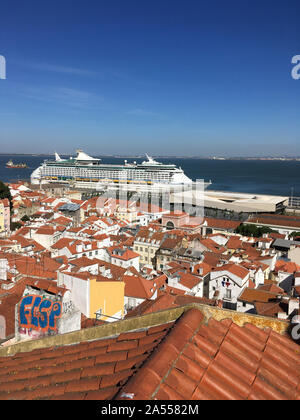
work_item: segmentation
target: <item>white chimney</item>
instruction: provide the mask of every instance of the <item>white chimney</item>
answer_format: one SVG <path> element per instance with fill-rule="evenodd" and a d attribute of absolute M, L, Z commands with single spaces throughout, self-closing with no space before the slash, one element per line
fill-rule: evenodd
<path fill-rule="evenodd" d="M 76 247 L 76 252 L 81 253 L 83 251 L 83 247 L 82 244 L 77 244 Z"/>
<path fill-rule="evenodd" d="M 285 312 L 279 312 L 277 315 L 278 319 L 283 319 L 283 320 L 287 319 L 288 316 L 287 315 Z"/>
<path fill-rule="evenodd" d="M 298 315 L 299 307 L 299 300 L 296 298 L 292 298 L 289 300 L 288 309 L 288 315 L 290 315 L 295 311 L 296 311 Z"/>
<path fill-rule="evenodd" d="M 5 281 L 7 280 L 7 276 L 8 262 L 6 259 L 0 259 L 0 280 L 5 280 Z"/>

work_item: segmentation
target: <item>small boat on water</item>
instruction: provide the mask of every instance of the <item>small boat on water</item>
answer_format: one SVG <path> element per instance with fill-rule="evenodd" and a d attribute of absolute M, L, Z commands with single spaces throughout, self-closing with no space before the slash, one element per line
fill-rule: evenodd
<path fill-rule="evenodd" d="M 25 163 L 14 163 L 12 162 L 14 161 L 10 160 L 6 163 L 6 167 L 9 168 L 27 168 L 27 164 Z"/>

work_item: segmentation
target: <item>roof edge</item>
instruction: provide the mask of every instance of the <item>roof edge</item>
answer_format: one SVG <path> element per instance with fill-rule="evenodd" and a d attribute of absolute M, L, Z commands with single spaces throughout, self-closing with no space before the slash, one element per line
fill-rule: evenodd
<path fill-rule="evenodd" d="M 243 313 L 202 304 L 196 303 L 191 303 L 186 305 L 160 311 L 136 317 L 123 319 L 123 320 L 94 327 L 84 329 L 64 334 L 57 335 L 35 340 L 30 340 L 21 342 L 5 347 L 0 347 L 0 357 L 11 356 L 21 352 L 29 352 L 36 349 L 69 345 L 79 343 L 85 341 L 91 341 L 115 336 L 125 332 L 139 330 L 175 321 L 185 312 L 192 308 L 198 309 L 202 311 L 207 322 L 211 317 L 218 321 L 225 319 L 231 319 L 236 325 L 241 326 L 250 323 L 262 329 L 269 328 L 282 335 L 287 332 L 290 324 L 288 321 L 264 316 Z"/>

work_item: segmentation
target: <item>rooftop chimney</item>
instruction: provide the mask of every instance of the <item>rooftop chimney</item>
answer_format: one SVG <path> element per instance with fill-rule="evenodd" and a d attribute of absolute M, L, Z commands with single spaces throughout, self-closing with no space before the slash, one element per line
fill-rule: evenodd
<path fill-rule="evenodd" d="M 292 298 L 289 300 L 288 309 L 288 314 L 289 316 L 298 313 L 299 309 L 299 300 L 296 298 Z"/>
<path fill-rule="evenodd" d="M 76 252 L 80 253 L 81 252 L 83 251 L 83 248 L 82 244 L 77 244 L 76 247 Z"/>
<path fill-rule="evenodd" d="M 6 259 L 0 259 L 0 280 L 7 280 L 7 276 L 8 262 Z"/>

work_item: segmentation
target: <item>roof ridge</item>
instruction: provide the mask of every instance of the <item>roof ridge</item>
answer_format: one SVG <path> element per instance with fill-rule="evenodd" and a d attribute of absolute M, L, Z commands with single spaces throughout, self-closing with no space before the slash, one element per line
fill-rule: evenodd
<path fill-rule="evenodd" d="M 135 375 L 129 378 L 126 384 L 121 389 L 117 395 L 115 400 L 122 399 L 128 399 L 127 395 L 132 393 L 136 382 L 142 381 L 145 375 L 145 371 L 149 370 L 153 372 L 156 368 L 161 374 L 161 378 L 152 394 L 148 399 L 153 399 L 158 391 L 160 386 L 167 378 L 186 348 L 189 346 L 192 339 L 200 329 L 205 318 L 200 309 L 191 308 L 180 316 L 161 342 L 157 345 L 150 356 L 145 361 L 143 365 Z M 181 328 L 183 325 L 189 328 L 192 333 L 187 341 L 185 336 L 180 333 Z M 195 323 L 195 321 L 190 323 L 186 320 L 193 321 L 190 317 L 194 314 L 200 316 L 201 322 L 197 318 L 196 323 L 198 327 L 191 329 L 190 325 Z M 162 348 L 167 347 L 168 360 L 163 359 L 162 361 L 160 353 Z M 142 389 L 137 386 L 138 392 L 144 393 Z"/>

